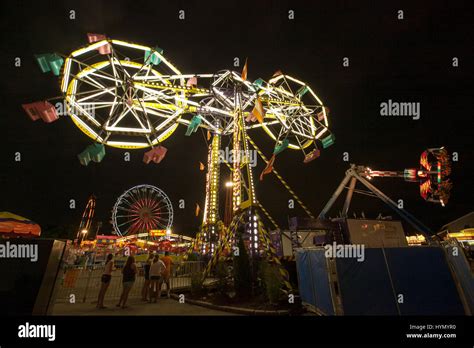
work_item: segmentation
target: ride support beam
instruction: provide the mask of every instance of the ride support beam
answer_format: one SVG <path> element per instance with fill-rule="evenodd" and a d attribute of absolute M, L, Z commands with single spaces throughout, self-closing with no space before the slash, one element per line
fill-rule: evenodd
<path fill-rule="evenodd" d="M 326 219 L 326 215 L 333 205 L 348 183 L 352 176 L 352 173 L 350 168 L 347 172 L 346 170 L 346 175 L 344 179 L 341 182 L 336 190 L 333 194 L 330 199 L 326 204 L 322 211 L 320 213 L 318 217 L 318 218 L 322 219 Z"/>
<path fill-rule="evenodd" d="M 217 223 L 219 219 L 219 200 L 220 172 L 219 153 L 221 141 L 221 136 L 216 133 L 213 136 L 209 149 L 208 156 L 206 182 L 206 193 L 202 225 L 200 237 L 203 240 L 200 241 L 200 250 L 202 254 L 214 253 L 218 240 L 218 232 L 219 234 Z"/>
<path fill-rule="evenodd" d="M 351 200 L 353 195 L 357 180 L 355 177 L 352 177 L 350 181 L 349 187 L 344 204 L 342 214 L 343 217 L 347 217 L 347 214 L 350 206 Z"/>
<path fill-rule="evenodd" d="M 206 180 L 206 192 L 205 207 L 203 215 L 203 226 L 216 223 L 219 217 L 218 205 L 219 201 L 220 166 L 219 159 L 219 153 L 221 142 L 221 136 L 218 134 L 214 134 L 210 146 L 209 146 L 207 171 Z"/>

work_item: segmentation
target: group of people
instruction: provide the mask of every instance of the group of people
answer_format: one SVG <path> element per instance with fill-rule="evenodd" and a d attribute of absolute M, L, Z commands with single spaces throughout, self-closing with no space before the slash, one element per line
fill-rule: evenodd
<path fill-rule="evenodd" d="M 161 258 L 157 255 L 149 255 L 148 259 L 144 267 L 144 275 L 145 279 L 142 291 L 142 300 L 152 302 L 156 302 L 161 296 L 161 289 L 164 282 L 166 285 L 167 297 L 170 298 L 170 283 L 171 267 L 173 262 L 168 252 L 165 252 L 165 256 Z"/>
<path fill-rule="evenodd" d="M 161 297 L 161 291 L 163 283 L 165 283 L 168 299 L 170 296 L 170 283 L 171 269 L 173 262 L 167 251 L 163 257 L 150 253 L 144 267 L 144 284 L 142 290 L 142 301 L 155 302 Z M 117 307 L 126 308 L 126 304 L 128 299 L 129 294 L 135 282 L 138 271 L 134 256 L 129 256 L 122 270 L 122 292 Z M 98 295 L 97 308 L 100 309 L 106 308 L 103 304 L 106 292 L 111 282 L 113 267 L 114 269 L 113 254 L 108 254 L 101 280 L 101 288 Z"/>

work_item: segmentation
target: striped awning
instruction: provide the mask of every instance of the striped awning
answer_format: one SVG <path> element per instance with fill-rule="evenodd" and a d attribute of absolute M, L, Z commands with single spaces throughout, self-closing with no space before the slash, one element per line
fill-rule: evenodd
<path fill-rule="evenodd" d="M 41 233 L 41 227 L 36 223 L 28 219 L 12 213 L 8 212 L 0 212 L 0 234 L 10 234 L 13 236 L 36 237 L 39 237 Z"/>

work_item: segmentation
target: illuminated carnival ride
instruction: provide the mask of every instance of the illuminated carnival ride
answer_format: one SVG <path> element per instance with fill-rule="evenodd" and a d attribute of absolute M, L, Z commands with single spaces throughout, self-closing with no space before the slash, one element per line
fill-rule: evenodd
<path fill-rule="evenodd" d="M 96 201 L 96 197 L 93 195 L 91 195 L 88 200 L 85 207 L 78 229 L 76 237 L 76 241 L 84 241 L 91 228 L 95 212 Z"/>
<path fill-rule="evenodd" d="M 429 240 L 432 233 L 430 229 L 403 208 L 399 208 L 397 203 L 392 200 L 370 182 L 373 178 L 402 178 L 408 182 L 415 182 L 419 183 L 421 197 L 426 201 L 439 204 L 444 207 L 449 200 L 452 184 L 449 178 L 451 171 L 451 161 L 448 152 L 444 147 L 438 148 L 430 148 L 424 151 L 420 157 L 420 166 L 418 169 L 414 168 L 405 169 L 402 171 L 385 171 L 373 170 L 369 167 L 353 165 L 346 171 L 346 175 L 319 215 L 319 219 L 326 219 L 327 214 L 339 196 L 346 187 L 348 190 L 342 211 L 342 217 L 347 217 L 348 212 L 352 197 L 354 192 L 376 197 L 380 199 L 420 232 Z M 356 190 L 356 184 L 358 180 L 362 184 L 370 191 L 364 191 Z"/>
<path fill-rule="evenodd" d="M 180 125 L 186 127 L 186 136 L 191 136 L 200 129 L 207 134 L 208 152 L 206 179 L 206 192 L 201 226 L 185 257 L 195 251 L 209 261 L 202 277 L 207 275 L 220 259 L 228 257 L 235 246 L 243 242 L 251 258 L 264 258 L 278 266 L 286 289 L 291 290 L 288 273 L 282 266 L 261 217 L 262 213 L 276 230 L 280 227 L 256 197 L 249 150 L 254 149 L 266 165 L 260 176 L 260 180 L 272 171 L 311 219 L 315 217 L 274 167 L 277 156 L 286 149 L 302 151 L 302 162 L 308 163 L 318 158 L 323 150 L 334 144 L 335 138 L 329 128 L 329 109 L 306 83 L 278 71 L 267 81 L 260 78 L 250 82 L 247 75 L 248 66 L 246 61 L 241 72 L 225 70 L 209 74 L 184 74 L 163 55 L 163 49 L 108 38 L 100 34 L 88 34 L 89 44 L 66 56 L 56 53 L 36 55 L 36 59 L 42 72 L 58 76 L 62 96 L 22 105 L 31 120 L 42 120 L 49 123 L 59 119 L 53 100 L 63 98 L 67 114 L 78 128 L 94 141 L 78 155 L 80 163 L 101 162 L 105 155 L 105 145 L 123 149 L 146 149 L 142 158 L 145 163 L 160 163 L 168 151 L 162 144 Z M 162 191 L 149 185 L 141 185 L 128 190 L 117 201 L 114 207 L 112 220 L 117 236 L 122 242 L 141 239 L 152 245 L 163 234 L 169 233 L 172 222 L 172 204 Z M 427 149 L 422 155 L 419 169 L 408 169 L 402 172 L 374 171 L 366 167 L 352 165 L 343 181 L 319 216 L 323 219 L 335 200 L 350 181 L 349 193 L 344 208 L 346 215 L 357 179 L 393 208 L 393 202 L 368 181 L 375 177 L 402 177 L 409 181 L 419 181 L 421 197 L 430 202 L 447 203 L 451 184 L 447 178 L 450 173 L 449 159 L 445 149 Z M 231 181 L 225 184 L 231 192 L 226 202 L 230 207 L 226 212 L 225 225 L 219 214 L 219 196 L 222 162 L 229 169 Z M 273 153 L 267 157 L 250 136 L 255 129 L 262 129 L 274 142 Z M 228 138 L 233 160 L 223 159 L 220 155 L 224 136 Z M 410 219 L 417 227 L 417 219 Z M 161 234 L 153 236 L 152 231 Z"/>
<path fill-rule="evenodd" d="M 56 53 L 36 55 L 36 59 L 43 73 L 50 72 L 60 77 L 60 88 L 67 107 L 67 113 L 79 129 L 95 141 L 77 156 L 83 165 L 102 161 L 105 155 L 105 145 L 126 149 L 150 148 L 144 154 L 144 163 L 160 163 L 168 150 L 161 144 L 181 125 L 187 127 L 186 135 L 190 136 L 200 128 L 206 131 L 210 141 L 207 171 L 206 195 L 202 227 L 193 246 L 194 250 L 212 256 L 210 266 L 237 241 L 235 237 L 239 226 L 245 226 L 246 243 L 252 256 L 267 256 L 273 260 L 277 259 L 259 215 L 259 210 L 265 211 L 255 196 L 253 175 L 246 156 L 252 144 L 267 164 L 260 177 L 271 172 L 277 155 L 288 148 L 302 151 L 304 163 L 308 163 L 320 156 L 320 148 L 326 148 L 333 144 L 335 139 L 328 127 L 329 110 L 306 83 L 278 71 L 267 82 L 260 78 L 252 82 L 247 79 L 247 62 L 241 73 L 226 70 L 211 74 L 183 74 L 163 54 L 163 49 L 111 39 L 99 34 L 88 34 L 89 44 L 65 56 Z M 220 175 L 218 156 L 221 140 L 225 136 L 230 136 L 233 153 L 238 154 L 232 163 L 226 163 L 232 174 L 232 202 L 233 220 L 227 229 L 219 219 L 218 198 Z M 22 105 L 31 120 L 41 119 L 48 123 L 59 119 L 55 107 L 49 102 L 53 99 Z M 259 128 L 263 129 L 276 143 L 271 158 L 266 158 L 246 132 Z M 287 189 L 291 190 L 278 174 Z"/>
<path fill-rule="evenodd" d="M 115 203 L 112 213 L 112 221 L 115 232 L 120 236 L 126 236 L 143 233 L 147 233 L 153 230 L 161 230 L 166 231 L 171 229 L 173 218 L 173 210 L 171 202 L 166 194 L 158 188 L 150 185 L 138 185 L 128 190 L 121 195 Z"/>
<path fill-rule="evenodd" d="M 192 238 L 172 233 L 171 229 L 173 220 L 173 209 L 170 199 L 161 189 L 151 185 L 139 185 L 129 189 L 119 196 L 112 210 L 112 223 L 114 232 L 112 236 L 96 234 L 95 239 L 86 239 L 92 225 L 94 214 L 96 199 L 93 195 L 89 198 L 81 220 L 77 235 L 81 248 L 90 248 L 98 250 L 104 247 L 113 247 L 116 252 L 126 247 L 133 249 L 168 251 L 179 253 L 184 252 L 193 240 Z"/>

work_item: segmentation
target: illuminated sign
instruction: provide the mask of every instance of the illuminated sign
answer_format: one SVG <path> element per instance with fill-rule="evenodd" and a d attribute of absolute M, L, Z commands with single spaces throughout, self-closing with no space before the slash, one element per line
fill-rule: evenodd
<path fill-rule="evenodd" d="M 149 233 L 150 236 L 154 237 L 165 236 L 166 234 L 166 230 L 150 230 Z"/>

